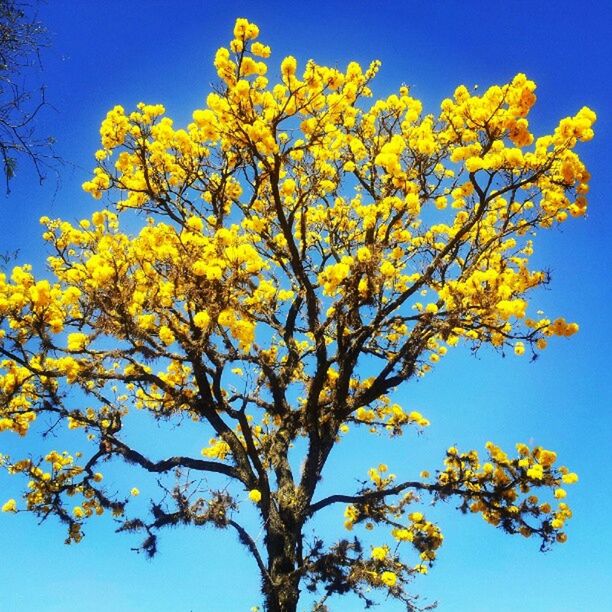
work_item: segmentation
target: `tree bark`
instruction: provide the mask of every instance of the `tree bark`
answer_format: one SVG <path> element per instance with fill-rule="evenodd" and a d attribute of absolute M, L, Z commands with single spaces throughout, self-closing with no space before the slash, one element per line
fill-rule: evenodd
<path fill-rule="evenodd" d="M 298 569 L 298 552 L 301 542 L 301 534 L 299 529 L 292 529 L 282 523 L 279 517 L 275 517 L 269 526 L 266 538 L 266 544 L 268 556 L 268 573 L 272 583 L 267 589 L 265 595 L 265 612 L 296 612 L 299 596 L 299 587 L 300 575 Z"/>

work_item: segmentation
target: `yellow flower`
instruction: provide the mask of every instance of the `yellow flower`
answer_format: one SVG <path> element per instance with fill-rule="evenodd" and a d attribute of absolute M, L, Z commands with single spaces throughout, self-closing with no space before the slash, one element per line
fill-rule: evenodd
<path fill-rule="evenodd" d="M 373 559 L 382 561 L 386 558 L 387 554 L 387 547 L 383 546 L 384 547 L 375 547 L 372 549 L 371 556 Z"/>
<path fill-rule="evenodd" d="M 71 351 L 78 351 L 82 350 L 85 346 L 88 340 L 88 336 L 83 333 L 78 332 L 69 334 L 67 338 L 67 349 Z"/>
<path fill-rule="evenodd" d="M 363 246 L 358 249 L 357 254 L 357 259 L 361 262 L 367 262 L 371 259 L 372 255 L 370 250 L 367 246 Z"/>
<path fill-rule="evenodd" d="M 74 507 L 72 512 L 75 518 L 82 518 L 85 516 L 85 512 L 83 508 L 81 506 L 77 506 L 75 507 Z"/>
<path fill-rule="evenodd" d="M 435 205 L 437 209 L 442 210 L 447 207 L 447 198 L 444 196 L 440 196 L 435 199 Z"/>
<path fill-rule="evenodd" d="M 209 315 L 206 311 L 201 311 L 196 313 L 193 319 L 194 323 L 198 328 L 202 329 L 206 329 L 209 324 L 211 319 Z"/>
<path fill-rule="evenodd" d="M 572 484 L 578 482 L 578 476 L 577 474 L 572 472 L 573 473 L 568 473 L 563 475 L 562 478 L 563 483 L 568 484 Z"/>
<path fill-rule="evenodd" d="M 14 499 L 10 499 L 5 503 L 4 503 L 1 509 L 1 511 L 6 513 L 9 512 L 13 512 L 13 513 L 17 512 L 17 507 L 16 500 Z"/>
<path fill-rule="evenodd" d="M 466 160 L 465 165 L 466 169 L 471 173 L 480 170 L 483 166 L 483 159 L 476 157 L 471 157 Z"/>
<path fill-rule="evenodd" d="M 543 469 L 542 465 L 536 464 L 527 470 L 527 476 L 534 479 L 538 480 L 542 479 L 543 475 Z"/>
<path fill-rule="evenodd" d="M 134 487 L 130 490 L 130 494 L 135 497 L 139 495 L 140 493 L 139 489 L 135 487 Z"/>
<path fill-rule="evenodd" d="M 393 537 L 399 541 L 413 541 L 414 537 L 413 533 L 407 529 L 403 528 L 394 528 L 392 532 Z"/>
<path fill-rule="evenodd" d="M 388 261 L 384 261 L 380 267 L 380 271 L 383 276 L 390 277 L 394 276 L 396 272 L 396 270 L 392 263 Z"/>
<path fill-rule="evenodd" d="M 192 216 L 187 219 L 186 225 L 189 229 L 196 232 L 201 232 L 203 228 L 203 222 L 201 218 L 196 216 Z"/>
<path fill-rule="evenodd" d="M 549 467 L 554 464 L 557 459 L 557 454 L 553 451 L 542 449 L 539 453 L 538 459 L 541 464 L 545 467 Z"/>
<path fill-rule="evenodd" d="M 281 72 L 284 77 L 289 77 L 294 76 L 297 68 L 297 64 L 296 59 L 292 56 L 286 56 L 281 63 Z"/>
<path fill-rule="evenodd" d="M 261 492 L 257 489 L 251 489 L 248 494 L 248 498 L 254 503 L 259 503 L 262 497 L 262 496 Z"/>
<path fill-rule="evenodd" d="M 161 326 L 159 330 L 159 337 L 163 344 L 167 346 L 172 344 L 175 340 L 175 336 L 171 329 L 166 326 Z"/>
<path fill-rule="evenodd" d="M 397 581 L 397 577 L 395 573 L 388 571 L 384 571 L 380 576 L 381 581 L 386 585 L 389 587 L 393 587 L 396 583 Z"/>
<path fill-rule="evenodd" d="M 292 195 L 294 192 L 296 188 L 296 182 L 292 179 L 286 179 L 282 185 L 280 190 L 283 195 L 288 196 Z"/>
<path fill-rule="evenodd" d="M 251 52 L 255 55 L 259 57 L 266 58 L 270 56 L 271 51 L 270 47 L 259 42 L 254 42 L 251 47 Z"/>

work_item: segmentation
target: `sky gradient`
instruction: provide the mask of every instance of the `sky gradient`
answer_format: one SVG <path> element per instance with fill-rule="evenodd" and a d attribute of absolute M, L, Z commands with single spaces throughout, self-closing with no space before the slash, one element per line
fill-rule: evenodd
<path fill-rule="evenodd" d="M 42 53 L 42 77 L 52 109 L 41 117 L 40 130 L 56 137 L 58 154 L 65 160 L 59 184 L 51 177 L 41 188 L 24 162 L 20 167 L 9 196 L 0 200 L 0 253 L 19 249 L 18 263 L 32 262 L 42 272 L 46 254 L 38 221 L 41 214 L 73 220 L 91 215 L 97 204 L 80 187 L 93 169 L 100 120 L 117 103 L 129 110 L 140 101 L 163 104 L 177 125 L 186 125 L 217 79 L 211 62 L 217 48 L 229 42 L 235 17 L 246 17 L 260 26 L 262 42 L 272 45 L 271 76 L 285 55 L 295 55 L 300 65 L 311 57 L 320 63 L 344 67 L 352 59 L 364 64 L 379 58 L 383 66 L 372 87 L 375 97 L 386 96 L 405 82 L 431 113 L 460 84 L 485 88 L 524 72 L 537 83 L 538 101 L 529 118 L 536 136 L 551 131 L 560 119 L 587 105 L 597 111 L 596 138 L 577 149 L 593 176 L 587 217 L 569 221 L 561 228 L 538 233 L 533 262 L 551 271 L 552 284 L 531 298 L 549 314 L 580 323 L 580 333 L 570 339 L 556 338 L 536 362 L 483 350 L 476 356 L 457 348 L 426 379 L 401 388 L 397 396 L 410 409 L 420 410 L 433 423 L 421 437 L 410 432 L 396 441 L 371 438 L 367 447 L 348 437 L 331 457 L 323 487 L 339 483 L 348 494 L 370 466 L 383 461 L 409 479 L 423 469 L 436 470 L 448 445 L 482 450 L 487 439 L 510 451 L 518 441 L 556 449 L 561 462 L 579 474 L 580 482 L 569 489 L 568 501 L 575 515 L 568 525 L 568 542 L 543 555 L 534 541 L 505 535 L 476 516 L 461 516 L 450 503 L 432 510 L 446 538 L 431 574 L 417 579 L 413 588 L 428 603 L 438 600 L 440 612 L 595 611 L 612 610 L 610 544 L 611 481 L 609 471 L 612 436 L 610 366 L 612 178 L 610 28 L 612 12 L 605 2 L 509 2 L 311 1 L 302 3 L 171 0 L 54 0 L 40 7 L 40 17 L 52 34 L 52 46 Z M 150 563 L 130 550 L 140 538 L 114 534 L 112 520 L 90 522 L 81 545 L 64 547 L 64 528 L 52 520 L 40 528 L 31 515 L 0 516 L 0 548 L 4 570 L 0 584 L 0 612 L 245 612 L 260 601 L 256 569 L 233 535 L 206 528 L 162 532 L 159 555 Z M 341 533 L 342 507 L 335 507 L 324 514 L 324 533 Z M 346 612 L 361 609 L 356 600 L 330 600 L 331 611 Z M 16 484 L 0 474 L 0 503 Z M 0 435 L 0 453 L 10 447 L 9 433 Z M 392 612 L 403 606 L 387 601 L 379 609 Z M 125 483 L 140 484 L 137 473 Z M 161 432 L 151 448 L 164 442 Z"/>

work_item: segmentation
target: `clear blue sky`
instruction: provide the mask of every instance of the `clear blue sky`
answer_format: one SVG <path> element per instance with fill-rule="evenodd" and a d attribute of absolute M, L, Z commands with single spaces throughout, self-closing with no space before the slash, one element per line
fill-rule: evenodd
<path fill-rule="evenodd" d="M 259 2 L 164 0 L 52 0 L 39 11 L 53 36 L 53 44 L 42 56 L 47 97 L 57 110 L 45 113 L 41 128 L 57 138 L 57 151 L 66 161 L 58 191 L 52 180 L 41 189 L 24 166 L 9 197 L 0 201 L 0 253 L 19 247 L 19 261 L 41 264 L 45 257 L 38 218 L 44 214 L 72 219 L 90 215 L 96 205 L 79 187 L 89 176 L 98 142 L 98 126 L 106 111 L 117 103 L 129 108 L 139 101 L 164 103 L 178 124 L 187 122 L 193 109 L 201 105 L 215 78 L 211 63 L 215 50 L 228 42 L 235 18 L 242 15 L 257 23 L 277 62 L 288 54 L 344 67 L 350 61 L 382 60 L 383 68 L 374 85 L 374 95 L 385 95 L 406 82 L 431 112 L 459 84 L 488 86 L 525 71 L 538 85 L 538 101 L 530 121 L 536 133 L 550 131 L 559 119 L 587 104 L 597 112 L 596 139 L 580 149 L 593 177 L 588 218 L 566 223 L 562 230 L 541 233 L 536 241 L 537 262 L 552 270 L 552 286 L 535 297 L 546 311 L 580 323 L 581 333 L 568 340 L 558 338 L 536 363 L 483 351 L 476 359 L 459 349 L 423 381 L 401 389 L 401 399 L 430 418 L 432 425 L 423 436 L 408 435 L 396 442 L 374 441 L 367 449 L 349 440 L 335 454 L 325 483 L 340 483 L 343 492 L 353 492 L 353 479 L 383 459 L 406 478 L 439 465 L 447 445 L 480 449 L 488 439 L 510 449 L 521 440 L 557 450 L 561 461 L 580 474 L 580 483 L 571 489 L 568 500 L 574 511 L 566 544 L 542 555 L 535 542 L 502 534 L 476 516 L 462 516 L 449 505 L 435 510 L 446 539 L 431 575 L 415 581 L 413 590 L 438 603 L 440 612 L 612 611 L 610 545 L 611 453 L 610 332 L 610 243 L 612 178 L 611 131 L 612 74 L 610 68 L 612 11 L 608 2 L 446 1 Z M 30 515 L 0 516 L 0 612 L 245 612 L 260 600 L 255 567 L 232 535 L 206 530 L 162 532 L 160 553 L 151 563 L 129 550 L 140 540 L 114 533 L 110 520 L 91 524 L 81 545 L 64 547 L 64 528 L 51 522 L 40 528 Z M 333 600 L 331 610 L 345 612 L 361 609 L 355 600 Z M 325 515 L 325 532 L 341 524 L 340 508 Z M 14 483 L 1 476 L 0 498 L 6 498 Z M 384 601 L 381 610 L 402 610 L 401 606 Z M 5 433 L 0 439 L 0 452 L 11 445 Z"/>

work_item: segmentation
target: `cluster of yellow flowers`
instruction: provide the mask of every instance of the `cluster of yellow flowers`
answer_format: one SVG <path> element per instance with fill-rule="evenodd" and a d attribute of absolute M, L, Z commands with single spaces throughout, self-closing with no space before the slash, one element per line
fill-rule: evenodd
<path fill-rule="evenodd" d="M 254 24 L 238 20 L 231 45 L 218 51 L 214 63 L 227 92 L 211 94 L 186 130 L 174 130 L 161 105 L 141 105 L 129 115 L 119 106 L 110 111 L 101 128 L 103 147 L 94 179 L 84 186 L 95 194 L 118 186 L 128 194 L 119 206 L 149 208 L 187 184 L 211 207 L 212 216 L 192 216 L 185 222 L 199 237 L 192 240 L 201 252 L 191 253 L 193 274 L 208 281 L 227 280 L 228 261 L 245 263 L 247 270 L 257 274 L 264 264 L 250 245 L 266 242 L 270 260 L 280 263 L 292 258 L 273 203 L 275 197 L 296 219 L 294 234 L 300 253 L 319 249 L 325 256 L 317 279 L 324 295 L 342 302 L 355 288 L 365 304 L 377 298 L 387 302 L 419 282 L 438 294 L 423 312 L 458 318 L 451 336 L 512 346 L 513 329 L 522 321 L 538 333 L 558 333 L 541 321 L 528 320 L 524 293 L 547 280 L 545 274 L 527 268 L 533 244 L 517 240 L 537 225 L 544 227 L 584 213 L 589 175 L 572 147 L 593 137 L 594 112 L 586 108 L 561 121 L 553 135 L 533 139 L 527 117 L 535 101 L 535 84 L 521 73 L 506 85 L 493 86 L 478 96 L 461 86 L 441 104 L 441 116 L 422 116 L 422 103 L 411 97 L 407 87 L 364 110 L 356 104 L 359 97 L 370 96 L 369 83 L 379 69 L 376 61 L 366 72 L 352 62 L 345 72 L 308 62 L 300 79 L 296 59 L 290 56 L 281 61 L 281 82 L 271 87 L 266 76 L 269 48 L 256 41 L 260 32 Z M 230 171 L 240 161 L 238 150 L 251 156 L 261 175 L 259 190 L 252 197 L 240 228 L 234 225 L 224 257 L 211 252 L 202 228 L 226 216 L 239 201 L 243 188 Z M 446 246 L 460 234 L 466 243 L 489 244 L 486 257 L 456 259 L 461 272 L 453 278 L 407 272 L 426 251 L 444 262 Z M 254 337 L 251 323 L 228 312 L 227 319 L 237 323 L 229 329 L 243 349 L 250 348 Z M 422 207 L 431 202 L 441 211 L 450 203 L 455 215 L 424 228 L 419 217 Z M 226 153 L 226 175 L 208 169 L 216 146 Z M 338 191 L 346 174 L 357 176 L 360 185 L 351 199 Z M 160 225 L 168 257 L 178 257 L 170 228 Z M 490 177 L 485 211 L 475 206 L 478 195 L 482 201 L 481 171 Z M 109 266 L 95 264 L 98 279 L 117 282 Z M 301 137 L 279 128 L 299 116 Z M 204 330 L 215 317 L 204 309 L 196 324 Z M 170 346 L 177 336 L 170 325 L 160 340 Z M 270 169 L 280 160 L 279 184 L 274 188 Z M 106 164 L 115 150 L 121 151 L 113 168 Z M 496 180 L 506 173 L 514 177 L 506 185 Z M 570 189 L 579 194 L 575 202 L 569 200 Z M 431 182 L 424 192 L 423 179 Z M 264 299 L 265 308 L 275 305 Z"/>
<path fill-rule="evenodd" d="M 372 497 L 371 492 L 376 491 L 381 492 L 392 488 L 395 478 L 394 474 L 385 475 L 389 468 L 384 463 L 375 468 L 371 468 L 368 475 L 375 488 L 371 490 L 363 490 L 364 495 L 370 494 L 370 500 L 362 503 L 349 505 L 345 508 L 344 514 L 345 520 L 344 525 L 346 529 L 351 530 L 358 523 L 364 523 L 367 529 L 373 529 L 375 523 L 391 525 L 391 536 L 398 543 L 409 542 L 419 554 L 419 562 L 409 571 L 421 573 L 427 573 L 427 567 L 432 565 L 436 557 L 436 551 L 442 544 L 444 537 L 439 528 L 436 524 L 426 519 L 423 513 L 418 511 L 410 512 L 407 516 L 406 526 L 401 526 L 400 519 L 405 515 L 407 507 L 416 501 L 416 497 L 411 493 L 404 494 L 397 503 L 393 503 Z M 389 561 L 389 550 L 388 545 L 373 547 L 371 555 L 375 561 Z"/>
<path fill-rule="evenodd" d="M 201 454 L 206 457 L 219 459 L 224 460 L 230 451 L 230 446 L 224 441 L 216 438 L 212 438 L 209 442 L 209 446 L 202 449 Z"/>
<path fill-rule="evenodd" d="M 75 458 L 66 451 L 60 452 L 53 450 L 46 454 L 41 464 L 36 464 L 30 459 L 11 462 L 9 456 L 3 456 L 1 462 L 10 474 L 24 473 L 30 478 L 25 496 L 26 505 L 25 509 L 45 514 L 51 512 L 58 496 L 62 491 L 66 491 L 69 496 L 81 495 L 83 500 L 80 505 L 73 507 L 71 514 L 76 521 L 94 515 L 100 515 L 104 513 L 104 509 L 95 495 L 95 490 L 85 482 L 77 483 L 76 478 L 83 474 L 83 469 L 75 464 Z M 69 541 L 79 542 L 82 534 L 78 525 L 75 523 L 70 526 Z M 2 507 L 3 512 L 18 512 L 17 502 L 13 499 L 9 499 Z M 96 473 L 90 478 L 95 482 L 101 482 L 102 474 Z M 45 469 L 40 466 L 48 462 L 49 468 Z"/>
<path fill-rule="evenodd" d="M 386 431 L 392 435 L 402 435 L 405 424 L 412 424 L 422 427 L 427 427 L 431 423 L 420 412 L 416 411 L 406 412 L 398 403 L 392 403 L 391 399 L 387 396 L 383 396 L 380 400 L 379 404 L 372 408 L 359 407 L 354 414 L 354 422 L 369 425 L 370 429 L 373 433 L 381 429 Z"/>
<path fill-rule="evenodd" d="M 518 458 L 512 459 L 496 445 L 488 441 L 486 447 L 491 461 L 481 463 L 476 450 L 461 454 L 455 447 L 448 448 L 445 462 L 446 468 L 438 474 L 438 482 L 450 493 L 457 490 L 465 490 L 464 496 L 471 512 L 480 512 L 486 521 L 496 526 L 500 525 L 507 531 L 518 532 L 527 537 L 538 532 L 547 542 L 555 538 L 563 543 L 567 536 L 561 529 L 572 513 L 566 503 L 560 502 L 555 512 L 548 501 L 541 503 L 539 498 L 530 492 L 534 488 L 548 488 L 552 493 L 551 498 L 558 500 L 566 498 L 566 491 L 560 485 L 577 483 L 579 477 L 564 466 L 555 469 L 556 453 L 539 447 L 531 449 L 525 444 L 517 444 Z M 530 517 L 537 519 L 541 525 L 530 525 L 528 521 Z"/>
<path fill-rule="evenodd" d="M 511 533 L 519 533 L 526 537 L 538 534 L 545 545 L 553 541 L 565 542 L 568 536 L 562 530 L 572 513 L 565 501 L 566 491 L 563 486 L 578 482 L 578 476 L 563 466 L 555 468 L 557 453 L 538 447 L 531 449 L 526 444 L 517 444 L 518 457 L 513 459 L 497 446 L 489 441 L 486 446 L 490 459 L 482 464 L 476 451 L 461 453 L 453 446 L 446 453 L 445 468 L 439 472 L 432 483 L 424 482 L 420 487 L 440 498 L 459 497 L 465 510 L 481 514 L 486 521 Z M 442 545 L 444 537 L 437 525 L 427 520 L 421 511 L 408 512 L 405 527 L 400 522 L 409 506 L 419 499 L 411 492 L 402 494 L 396 503 L 376 494 L 387 490 L 390 495 L 399 495 L 404 488 L 395 489 L 395 475 L 387 473 L 388 467 L 383 464 L 369 470 L 369 477 L 373 487 L 363 489 L 360 494 L 363 499 L 345 507 L 345 529 L 352 530 L 356 524 L 364 524 L 368 530 L 378 524 L 391 526 L 391 535 L 398 544 L 408 542 L 419 552 L 419 561 L 410 571 L 425 574 L 436 558 L 437 549 Z M 371 554 L 373 560 L 386 562 L 389 557 L 388 545 L 373 547 Z M 549 500 L 541 500 L 531 489 L 550 490 Z M 421 477 L 429 479 L 429 472 L 422 472 Z"/>

